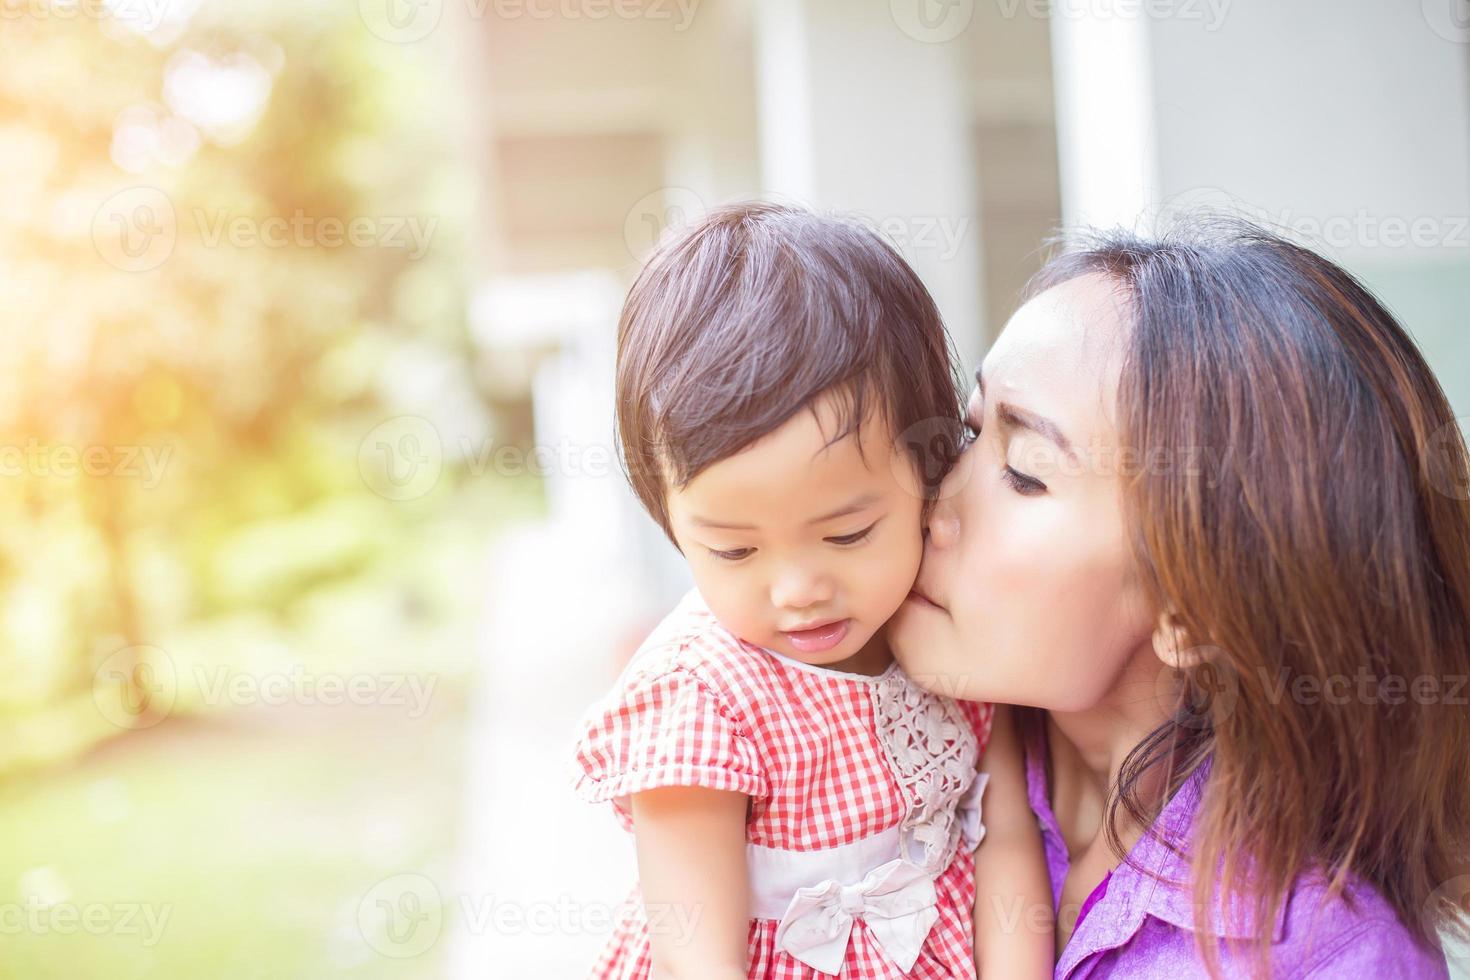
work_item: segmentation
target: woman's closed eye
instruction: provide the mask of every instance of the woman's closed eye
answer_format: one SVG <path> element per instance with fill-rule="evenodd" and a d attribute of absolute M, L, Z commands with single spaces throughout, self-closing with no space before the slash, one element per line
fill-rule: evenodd
<path fill-rule="evenodd" d="M 1036 478 L 1022 473 L 1007 464 L 1003 466 L 1001 479 L 1017 493 L 1026 496 L 1033 496 L 1042 494 L 1047 491 L 1047 485 Z"/>

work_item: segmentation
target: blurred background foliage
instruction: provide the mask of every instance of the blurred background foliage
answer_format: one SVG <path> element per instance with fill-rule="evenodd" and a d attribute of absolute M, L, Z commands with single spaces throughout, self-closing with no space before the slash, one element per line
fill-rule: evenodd
<path fill-rule="evenodd" d="M 0 444 L 10 448 L 0 492 L 0 904 L 154 903 L 171 908 L 170 942 L 145 947 L 136 936 L 5 932 L 0 976 L 407 976 L 431 969 L 432 957 L 406 963 L 374 956 L 357 935 L 356 902 L 373 881 L 408 861 L 430 866 L 452 838 L 461 730 L 484 540 L 500 523 L 541 506 L 531 478 L 463 479 L 451 463 L 431 490 L 406 502 L 371 492 L 364 436 L 454 381 L 461 409 L 487 430 L 494 420 L 472 369 L 463 309 L 467 185 L 449 76 L 428 45 L 406 54 L 369 35 L 354 5 L 271 1 L 245 4 L 5 5 L 0 40 L 0 331 Z M 381 705 L 296 716 L 208 694 L 229 673 L 288 675 L 300 671 L 415 675 L 438 683 L 422 715 Z M 330 243 L 321 220 L 367 218 L 379 239 L 370 247 Z M 308 230 L 267 245 L 257 235 L 272 216 Z M 431 232 L 417 250 L 392 230 L 412 220 Z M 86 447 L 104 447 L 97 473 L 72 472 Z M 164 692 L 168 701 L 119 714 L 120 702 Z M 369 815 L 355 804 L 368 795 L 386 802 Z"/>

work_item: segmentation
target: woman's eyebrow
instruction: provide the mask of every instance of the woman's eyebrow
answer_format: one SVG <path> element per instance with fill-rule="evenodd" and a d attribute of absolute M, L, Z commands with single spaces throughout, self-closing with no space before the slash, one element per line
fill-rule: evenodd
<path fill-rule="evenodd" d="M 1046 438 L 1068 454 L 1072 454 L 1072 443 L 1055 423 L 1046 417 L 1009 403 L 1002 402 L 996 404 L 996 414 L 999 421 L 1008 427 L 1025 429 L 1036 433 Z M 982 397 L 984 397 L 983 364 L 975 370 L 976 383 Z"/>
<path fill-rule="evenodd" d="M 1000 422 L 1008 427 L 1026 429 L 1037 433 L 1052 442 L 1064 452 L 1070 455 L 1072 451 L 1072 443 L 1054 422 L 1045 417 L 1007 403 L 999 403 L 996 407 L 997 417 Z"/>

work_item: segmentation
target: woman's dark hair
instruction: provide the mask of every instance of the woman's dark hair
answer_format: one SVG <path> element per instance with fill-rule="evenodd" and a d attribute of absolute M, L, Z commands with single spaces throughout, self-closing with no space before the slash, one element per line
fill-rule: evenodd
<path fill-rule="evenodd" d="M 1130 320 L 1116 405 L 1121 450 L 1172 460 L 1206 457 L 1212 467 L 1154 467 L 1125 478 L 1126 522 L 1137 567 L 1158 608 L 1171 613 L 1203 661 L 1183 672 L 1179 714 L 1139 744 L 1124 763 L 1109 802 L 1109 837 L 1120 855 L 1119 809 L 1146 827 L 1167 797 L 1207 755 L 1211 764 L 1189 848 L 1196 909 L 1242 895 L 1260 923 L 1273 922 L 1293 882 L 1304 872 L 1322 872 L 1336 893 L 1353 874 L 1377 888 L 1417 939 L 1438 948 L 1440 930 L 1463 933 L 1464 923 L 1439 887 L 1465 870 L 1470 824 L 1470 473 L 1463 434 L 1435 377 L 1403 327 L 1351 274 L 1315 253 L 1242 221 L 1196 217 L 1156 241 L 1117 231 L 1080 238 L 1043 268 L 1028 286 L 1028 296 L 1079 276 L 1106 276 L 1124 300 Z M 1207 921 L 1196 934 L 1206 966 L 1216 973 L 1218 945 Z M 1262 930 L 1258 966 L 1269 968 L 1269 930 Z M 1163 784 L 1163 798 L 1143 788 Z"/>
<path fill-rule="evenodd" d="M 915 463 L 916 489 L 930 502 L 960 449 L 962 415 L 956 357 L 935 304 L 915 273 L 888 243 L 857 223 L 772 203 L 747 203 L 718 208 L 658 247 L 633 283 L 620 317 L 616 363 L 616 405 L 619 457 L 634 492 L 672 542 L 665 493 L 685 485 L 703 470 L 772 432 L 828 390 L 838 393 L 836 442 L 859 428 L 871 409 L 891 433 L 888 443 L 907 451 Z"/>

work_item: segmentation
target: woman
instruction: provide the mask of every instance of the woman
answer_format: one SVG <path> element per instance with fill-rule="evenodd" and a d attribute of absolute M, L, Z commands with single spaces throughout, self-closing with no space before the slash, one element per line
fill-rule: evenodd
<path fill-rule="evenodd" d="M 895 654 L 917 680 L 961 697 L 1044 709 L 1017 709 L 1032 805 L 1042 827 L 1058 915 L 1058 977 L 1320 976 L 1445 977 L 1437 932 L 1458 927 L 1470 814 L 1470 478 L 1465 446 L 1439 385 L 1401 327 L 1348 273 L 1322 258 L 1250 226 L 1229 223 L 1149 242 L 1119 233 L 1053 260 L 981 365 L 967 415 L 975 438 L 948 477 L 932 519 L 917 587 L 888 628 Z"/>

